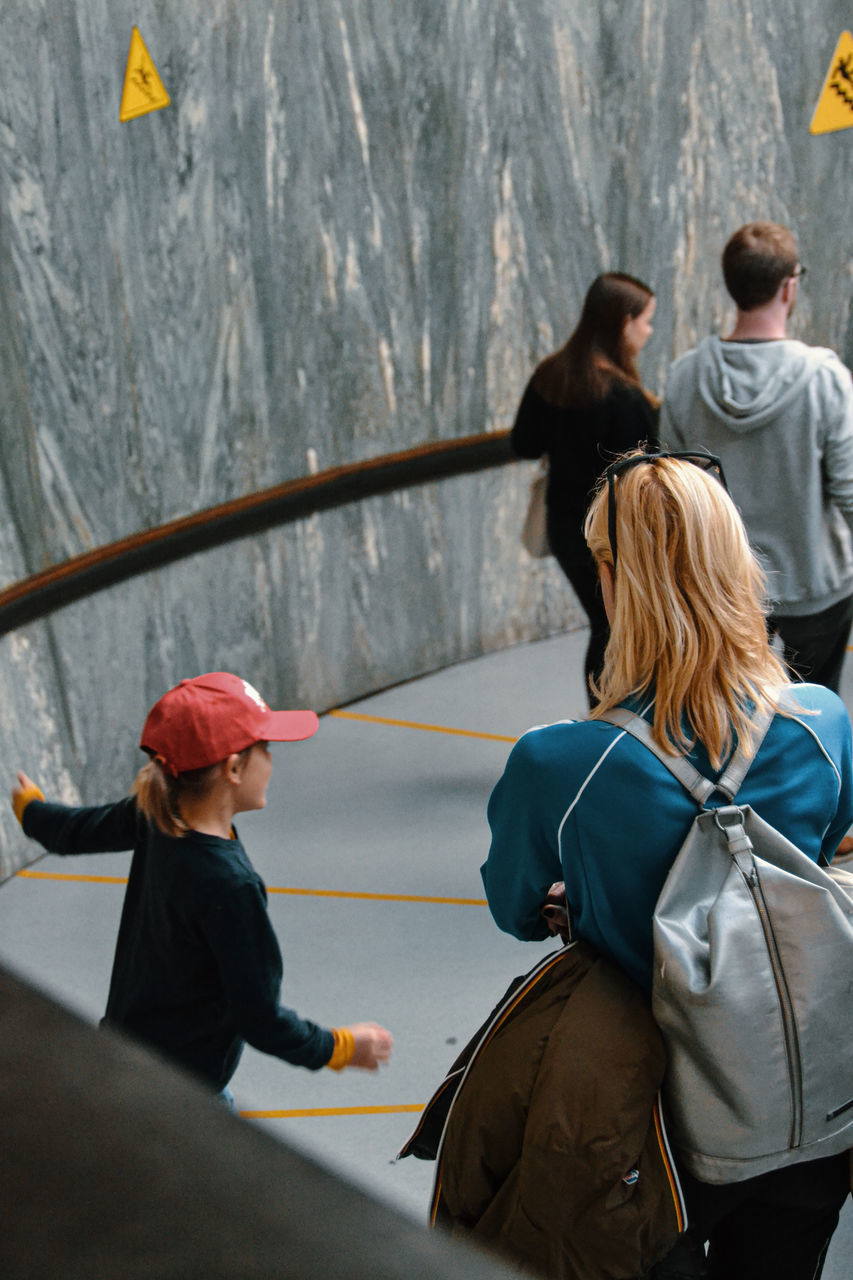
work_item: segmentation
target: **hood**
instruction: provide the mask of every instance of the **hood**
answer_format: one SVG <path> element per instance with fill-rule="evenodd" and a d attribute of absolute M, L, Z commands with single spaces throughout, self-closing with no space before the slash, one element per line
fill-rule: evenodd
<path fill-rule="evenodd" d="M 715 336 L 703 340 L 696 349 L 699 392 L 707 407 L 733 431 L 747 432 L 763 426 L 783 411 L 788 403 L 800 394 L 805 385 L 832 354 L 829 349 L 809 346 L 797 340 L 784 339 L 753 343 L 726 342 Z"/>

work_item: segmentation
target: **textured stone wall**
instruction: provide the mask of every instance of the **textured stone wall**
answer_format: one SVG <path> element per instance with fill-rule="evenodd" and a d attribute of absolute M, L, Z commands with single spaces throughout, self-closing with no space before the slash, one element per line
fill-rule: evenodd
<path fill-rule="evenodd" d="M 850 246 L 853 130 L 814 138 L 807 128 L 836 41 L 851 19 L 842 0 L 599 0 L 157 0 L 4 0 L 0 80 L 0 586 L 114 538 L 277 481 L 429 440 L 508 426 L 531 365 L 567 335 L 588 282 L 602 268 L 624 268 L 650 280 L 660 296 L 656 332 L 643 360 L 647 383 L 660 388 L 669 358 L 727 317 L 717 264 L 722 241 L 745 219 L 769 215 L 795 227 L 810 274 L 800 298 L 796 332 L 853 358 L 853 264 Z M 324 708 L 417 672 L 579 622 L 571 595 L 553 565 L 530 565 L 516 543 L 531 468 L 522 466 L 363 503 L 133 581 L 0 641 L 3 754 L 72 795 L 106 795 L 133 773 L 137 726 L 149 702 L 184 673 L 229 666 L 252 676 L 269 697 Z M 132 24 L 136 23 L 172 100 L 167 109 L 121 124 L 117 118 Z M 3 872 L 23 855 L 22 842 L 2 814 Z"/>

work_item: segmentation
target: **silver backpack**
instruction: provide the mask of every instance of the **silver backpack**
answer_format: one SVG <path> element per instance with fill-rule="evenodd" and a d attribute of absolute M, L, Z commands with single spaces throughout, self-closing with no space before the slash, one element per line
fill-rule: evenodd
<path fill-rule="evenodd" d="M 811 860 L 748 806 L 732 803 L 773 718 L 769 713 L 756 722 L 751 756 L 737 750 L 717 783 L 702 776 L 685 757 L 666 755 L 653 740 L 650 723 L 620 708 L 600 717 L 624 729 L 651 750 L 701 806 L 668 874 L 655 909 L 652 1009 L 669 1053 L 664 1095 L 676 1152 L 684 1167 L 706 1183 L 736 1182 L 784 1166 L 853 1148 L 853 873 Z M 716 791 L 728 802 L 719 808 L 704 807 Z"/>

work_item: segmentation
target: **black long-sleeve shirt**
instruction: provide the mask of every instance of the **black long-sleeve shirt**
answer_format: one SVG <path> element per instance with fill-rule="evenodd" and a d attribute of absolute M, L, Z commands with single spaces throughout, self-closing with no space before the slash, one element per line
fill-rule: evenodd
<path fill-rule="evenodd" d="M 145 1041 L 221 1090 L 234 1074 L 244 1043 L 294 1064 L 317 1070 L 329 1061 L 334 1047 L 334 1035 L 279 1004 L 283 968 L 280 949 L 267 912 L 265 887 L 237 838 L 229 840 L 192 831 L 182 838 L 169 837 L 145 821 L 132 797 L 110 805 L 79 809 L 33 799 L 23 812 L 23 830 L 54 854 L 134 850 L 121 919 L 104 1022 Z"/>
<path fill-rule="evenodd" d="M 647 440 L 653 445 L 657 444 L 658 412 L 639 388 L 614 381 L 607 395 L 593 404 L 580 408 L 556 406 L 545 399 L 535 390 L 532 379 L 524 393 L 510 437 L 511 448 L 520 457 L 533 459 L 547 453 L 549 468 L 546 496 L 549 542 L 560 558 L 588 560 L 588 554 L 582 534 L 583 520 L 597 480 L 613 458 Z"/>

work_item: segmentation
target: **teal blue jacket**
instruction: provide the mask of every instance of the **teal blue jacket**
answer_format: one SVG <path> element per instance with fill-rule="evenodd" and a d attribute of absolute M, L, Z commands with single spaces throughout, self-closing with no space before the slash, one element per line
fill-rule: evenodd
<path fill-rule="evenodd" d="M 491 912 L 499 928 L 523 940 L 543 939 L 549 932 L 539 912 L 551 883 L 564 880 L 577 934 L 607 955 L 646 989 L 651 989 L 653 911 L 663 883 L 696 814 L 696 805 L 684 788 L 644 746 L 615 726 L 594 721 L 565 721 L 528 731 L 515 746 L 487 807 L 493 842 L 481 872 Z M 776 716 L 737 796 L 816 861 L 822 851 L 830 861 L 853 819 L 853 746 L 850 718 L 840 698 L 820 685 L 797 685 L 797 703 L 812 715 Z M 705 750 L 699 746 L 690 757 L 701 773 L 715 778 Z"/>

